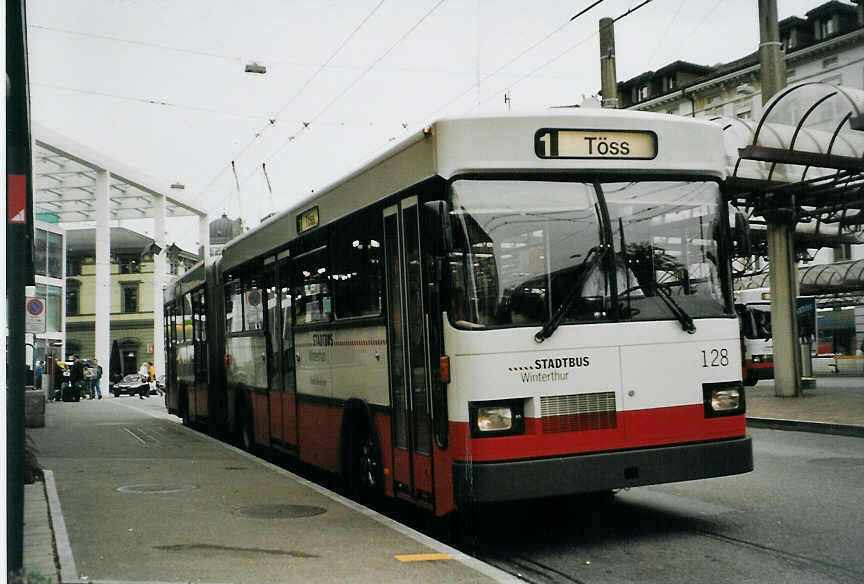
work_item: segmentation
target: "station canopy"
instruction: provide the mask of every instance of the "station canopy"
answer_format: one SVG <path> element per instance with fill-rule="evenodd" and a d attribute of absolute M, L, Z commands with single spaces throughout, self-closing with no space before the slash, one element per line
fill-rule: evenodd
<path fill-rule="evenodd" d="M 773 213 L 783 213 L 796 223 L 796 236 L 809 247 L 864 242 L 864 121 L 864 90 L 819 83 L 802 83 L 784 89 L 767 103 L 758 122 L 733 119 L 713 118 L 725 129 L 728 171 L 727 187 L 731 202 L 746 212 L 752 224 Z"/>
<path fill-rule="evenodd" d="M 37 124 L 33 124 L 33 161 L 35 217 L 39 220 L 53 223 L 96 222 L 96 184 L 98 171 L 108 171 L 110 181 L 110 220 L 145 219 L 154 217 L 157 197 L 164 196 L 166 200 L 165 217 L 206 216 L 207 211 L 191 198 L 182 194 L 182 190 L 173 187 L 166 181 L 160 181 L 90 148 Z"/>

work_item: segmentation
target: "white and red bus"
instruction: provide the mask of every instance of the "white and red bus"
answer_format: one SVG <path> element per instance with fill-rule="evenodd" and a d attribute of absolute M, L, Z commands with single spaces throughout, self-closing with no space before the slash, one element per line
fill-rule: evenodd
<path fill-rule="evenodd" d="M 742 364 L 742 377 L 744 385 L 752 386 L 762 379 L 773 379 L 774 375 L 773 362 L 773 340 L 771 328 L 770 288 L 757 288 L 734 291 L 735 307 L 741 322 Z"/>
<path fill-rule="evenodd" d="M 341 476 L 354 492 L 402 498 L 442 516 L 467 503 L 521 500 L 737 474 L 752 470 L 752 449 L 745 425 L 738 324 L 732 300 L 728 214 L 723 194 L 724 152 L 720 127 L 694 119 L 629 111 L 558 109 L 534 113 L 444 119 L 431 125 L 338 182 L 228 243 L 220 259 L 174 280 L 166 298 L 167 406 L 187 422 L 237 440 L 248 449 L 274 449 Z"/>

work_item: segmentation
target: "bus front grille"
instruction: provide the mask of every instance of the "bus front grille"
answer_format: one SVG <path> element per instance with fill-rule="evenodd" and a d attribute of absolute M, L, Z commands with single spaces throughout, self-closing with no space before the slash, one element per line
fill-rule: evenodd
<path fill-rule="evenodd" d="M 617 424 L 615 392 L 600 392 L 596 393 L 541 397 L 541 410 L 542 428 L 544 433 L 552 433 L 607 429 L 617 428 Z"/>

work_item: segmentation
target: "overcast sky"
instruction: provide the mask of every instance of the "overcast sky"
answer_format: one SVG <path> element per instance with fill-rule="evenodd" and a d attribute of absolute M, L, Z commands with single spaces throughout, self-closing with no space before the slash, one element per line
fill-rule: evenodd
<path fill-rule="evenodd" d="M 595 2 L 591 0 L 172 0 L 27 0 L 32 120 L 162 180 L 179 182 L 215 216 L 225 212 L 254 226 L 270 210 L 278 211 L 334 181 L 408 133 L 441 116 L 484 111 L 505 111 L 504 94 L 509 93 L 512 109 L 579 103 L 599 90 L 598 19 L 619 16 L 640 5 L 643 0 L 606 0 L 568 24 L 572 17 Z M 757 0 L 654 0 L 615 23 L 617 73 L 619 82 L 677 60 L 707 65 L 733 60 L 758 49 Z M 170 221 L 168 239 L 193 250 L 198 230 Z M 822 1 L 778 0 L 779 17 L 802 16 Z M 244 66 L 254 60 L 268 68 L 264 76 L 245 73 Z M 239 197 L 230 163 L 234 161 L 240 186 Z M 269 193 L 261 163 L 265 164 L 273 193 Z"/>

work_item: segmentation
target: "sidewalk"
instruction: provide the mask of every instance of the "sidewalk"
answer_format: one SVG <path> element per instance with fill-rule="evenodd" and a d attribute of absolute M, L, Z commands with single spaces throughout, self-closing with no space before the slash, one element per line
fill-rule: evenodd
<path fill-rule="evenodd" d="M 25 489 L 25 507 L 36 510 L 25 519 L 25 541 L 36 542 L 25 551 L 24 566 L 32 584 L 213 582 L 279 582 L 379 584 L 410 582 L 447 582 L 456 584 L 517 583 L 518 579 L 279 467 L 185 427 L 156 400 L 141 402 L 126 397 L 75 403 L 49 403 L 45 427 L 29 429 L 47 479 Z"/>
<path fill-rule="evenodd" d="M 803 390 L 803 396 L 799 398 L 776 397 L 774 380 L 759 381 L 755 387 L 746 388 L 746 400 L 748 427 L 772 427 L 781 429 L 811 431 L 864 437 L 864 376 L 828 375 L 815 377 L 815 387 Z"/>

